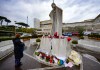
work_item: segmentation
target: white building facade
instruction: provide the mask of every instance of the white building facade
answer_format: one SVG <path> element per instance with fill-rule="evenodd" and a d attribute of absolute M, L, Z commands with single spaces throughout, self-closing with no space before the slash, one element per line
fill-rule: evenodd
<path fill-rule="evenodd" d="M 38 28 L 36 29 L 40 28 L 40 20 L 36 18 L 34 18 L 34 28 Z"/>
<path fill-rule="evenodd" d="M 95 18 L 90 20 L 86 20 L 81 22 L 67 23 L 63 23 L 62 27 L 64 30 L 68 30 L 68 28 L 72 27 L 81 26 L 85 27 L 87 31 L 88 30 L 95 31 L 99 31 L 100 33 L 100 15 L 99 15 Z M 46 21 L 41 21 L 39 22 L 40 26 L 38 29 L 40 30 L 36 32 L 38 33 L 41 34 L 51 34 L 52 24 L 51 20 L 44 20 Z"/>
<path fill-rule="evenodd" d="M 86 30 L 96 31 L 100 31 L 100 15 L 99 15 L 95 18 L 90 20 L 86 20 L 81 22 L 67 23 L 63 23 L 63 29 L 67 29 L 66 30 L 70 27 L 82 26 L 85 27 Z"/>
<path fill-rule="evenodd" d="M 37 34 L 45 34 L 46 35 L 51 34 L 52 25 L 51 20 L 47 20 L 38 22 L 40 24 L 40 26 L 41 27 L 37 28 Z M 35 23 L 33 24 L 37 24 L 37 22 Z"/>

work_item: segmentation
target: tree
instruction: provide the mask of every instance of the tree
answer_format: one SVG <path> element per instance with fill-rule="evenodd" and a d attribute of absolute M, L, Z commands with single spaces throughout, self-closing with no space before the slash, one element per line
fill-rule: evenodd
<path fill-rule="evenodd" d="M 18 23 L 14 23 L 16 24 L 27 27 L 29 27 L 29 25 L 23 22 L 16 22 Z"/>
<path fill-rule="evenodd" d="M 31 33 L 33 33 L 33 28 L 27 28 L 26 32 L 29 33 L 33 34 Z"/>
<path fill-rule="evenodd" d="M 2 27 L 3 20 L 8 19 L 6 17 L 2 16 L 0 16 L 0 19 L 1 23 L 0 23 Z"/>
<path fill-rule="evenodd" d="M 85 28 L 81 26 L 77 26 L 75 27 L 76 31 L 77 31 L 79 32 L 79 36 L 83 36 L 83 32 L 85 29 Z"/>
<path fill-rule="evenodd" d="M 37 32 L 36 34 L 37 29 L 33 28 L 32 36 L 33 38 L 37 38 L 38 37 Z"/>
<path fill-rule="evenodd" d="M 5 20 L 7 23 L 8 26 L 8 23 L 12 22 L 10 20 L 6 18 Z"/>

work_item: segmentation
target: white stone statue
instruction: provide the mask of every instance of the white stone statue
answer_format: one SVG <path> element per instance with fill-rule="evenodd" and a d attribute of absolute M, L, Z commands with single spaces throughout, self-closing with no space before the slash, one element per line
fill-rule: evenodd
<path fill-rule="evenodd" d="M 62 9 L 61 9 L 58 7 L 57 7 L 55 3 L 51 3 L 53 4 L 51 5 L 53 9 L 50 13 L 49 15 L 53 24 L 52 23 L 52 28 L 51 32 L 52 36 L 56 31 L 58 34 L 58 35 L 62 35 Z"/>

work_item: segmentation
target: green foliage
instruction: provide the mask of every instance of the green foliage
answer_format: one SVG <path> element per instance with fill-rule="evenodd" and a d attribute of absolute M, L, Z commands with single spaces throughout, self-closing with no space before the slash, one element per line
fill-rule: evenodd
<path fill-rule="evenodd" d="M 16 29 L 16 32 L 21 32 L 28 33 L 35 34 L 36 32 L 34 28 L 24 28 L 18 27 L 20 28 Z"/>
<path fill-rule="evenodd" d="M 50 61 L 50 57 L 48 56 L 46 56 L 46 62 L 49 62 Z"/>
<path fill-rule="evenodd" d="M 10 20 L 6 18 L 5 20 L 7 23 L 8 26 L 8 23 L 12 22 Z"/>
<path fill-rule="evenodd" d="M 41 54 L 39 52 L 35 52 L 35 55 L 39 56 Z"/>
<path fill-rule="evenodd" d="M 4 26 L 0 26 L 0 30 L 7 31 L 14 31 L 15 28 L 14 27 Z"/>
<path fill-rule="evenodd" d="M 41 41 L 38 37 L 36 40 L 36 42 L 40 42 Z"/>
<path fill-rule="evenodd" d="M 26 33 L 33 33 L 33 28 L 27 28 L 26 31 Z"/>
<path fill-rule="evenodd" d="M 32 34 L 33 39 L 34 38 L 38 38 L 38 35 L 36 34 Z"/>
<path fill-rule="evenodd" d="M 3 16 L 0 16 L 0 19 L 1 23 L 0 23 L 2 27 L 2 25 L 3 21 L 7 22 L 7 26 L 9 22 L 10 24 L 11 21 L 7 18 Z"/>
<path fill-rule="evenodd" d="M 64 33 L 64 29 L 62 29 L 62 33 Z"/>
<path fill-rule="evenodd" d="M 80 36 L 80 39 L 84 39 L 84 37 L 82 36 Z"/>
<path fill-rule="evenodd" d="M 79 32 L 79 36 L 83 36 L 84 35 L 83 32 Z"/>
<path fill-rule="evenodd" d="M 4 38 L 0 38 L 0 41 L 12 40 L 16 37 L 2 37 Z M 32 36 L 29 36 L 25 37 L 20 37 L 20 39 L 23 39 L 32 38 Z"/>
<path fill-rule="evenodd" d="M 78 30 L 79 36 L 83 36 L 84 35 L 83 32 L 85 30 L 84 27 L 80 26 L 76 26 L 75 28 L 77 32 Z"/>
<path fill-rule="evenodd" d="M 14 23 L 16 24 L 27 27 L 29 27 L 29 25 L 23 22 L 16 22 L 18 23 Z"/>
<path fill-rule="evenodd" d="M 7 38 L 0 38 L 0 41 L 12 40 L 15 38 L 11 37 L 13 38 L 9 37 L 5 37 Z"/>
<path fill-rule="evenodd" d="M 18 28 L 17 30 L 16 28 L 16 32 L 25 32 L 21 30 L 23 29 L 22 28 Z"/>
<path fill-rule="evenodd" d="M 96 33 L 91 33 L 93 34 L 89 34 L 88 37 L 95 38 L 100 38 L 100 35 Z"/>
<path fill-rule="evenodd" d="M 76 40 L 74 40 L 73 39 L 72 44 L 78 44 L 78 41 Z"/>
<path fill-rule="evenodd" d="M 38 37 L 42 37 L 44 35 L 37 35 Z"/>

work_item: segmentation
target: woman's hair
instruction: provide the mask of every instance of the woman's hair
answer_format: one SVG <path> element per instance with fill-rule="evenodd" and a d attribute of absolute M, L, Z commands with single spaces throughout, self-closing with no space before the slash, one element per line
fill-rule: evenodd
<path fill-rule="evenodd" d="M 14 37 L 19 38 L 20 36 L 20 34 L 16 34 L 16 36 Z"/>

